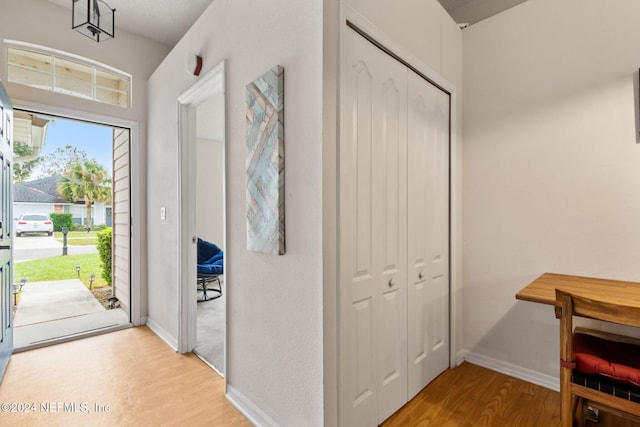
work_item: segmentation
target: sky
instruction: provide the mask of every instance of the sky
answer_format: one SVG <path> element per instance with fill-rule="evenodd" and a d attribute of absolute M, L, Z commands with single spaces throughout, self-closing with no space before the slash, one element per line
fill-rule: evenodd
<path fill-rule="evenodd" d="M 45 155 L 54 152 L 57 148 L 72 145 L 86 152 L 88 159 L 96 159 L 110 174 L 112 169 L 112 129 L 111 127 L 64 119 L 57 117 L 48 125 L 44 149 L 40 151 L 40 155 Z M 36 169 L 32 175 L 34 177 L 37 173 Z"/>

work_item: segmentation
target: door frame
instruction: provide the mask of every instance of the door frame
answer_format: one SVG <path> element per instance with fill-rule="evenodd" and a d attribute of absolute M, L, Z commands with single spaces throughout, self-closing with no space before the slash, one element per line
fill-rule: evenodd
<path fill-rule="evenodd" d="M 140 224 L 146 224 L 145 216 L 146 212 L 146 198 L 141 196 L 143 174 L 141 165 L 145 165 L 146 161 L 141 158 L 139 127 L 138 122 L 125 119 L 77 110 L 48 104 L 12 99 L 15 109 L 28 111 L 73 120 L 77 120 L 109 126 L 129 129 L 129 138 L 130 200 L 131 223 L 130 252 L 130 288 L 129 315 L 130 321 L 135 327 L 146 324 L 146 313 L 147 293 L 141 284 L 146 283 L 146 262 L 146 228 Z"/>
<path fill-rule="evenodd" d="M 197 314 L 196 265 L 197 261 L 196 230 L 196 205 L 195 178 L 196 134 L 195 130 L 196 120 L 196 106 L 211 97 L 225 94 L 225 61 L 222 61 L 178 97 L 178 130 L 179 134 L 178 167 L 178 199 L 179 203 L 178 218 L 178 256 L 176 260 L 179 281 L 178 298 L 178 332 L 177 349 L 180 354 L 190 352 L 196 347 L 197 323 Z M 223 142 L 223 156 L 226 164 L 226 119 L 224 119 Z M 223 247 L 226 248 L 226 212 L 223 216 Z M 223 198 L 226 211 L 226 166 L 225 166 L 223 192 Z M 225 373 L 227 364 L 226 345 L 227 337 L 225 328 L 224 342 L 225 354 Z M 225 271 L 225 285 L 230 281 L 226 270 Z"/>
<path fill-rule="evenodd" d="M 461 147 L 458 132 L 458 93 L 456 86 L 422 61 L 345 2 L 341 2 L 338 21 L 339 37 L 337 49 L 338 61 L 338 93 L 345 93 L 344 48 L 345 33 L 348 29 L 347 21 L 351 22 L 376 41 L 385 47 L 437 85 L 450 93 L 449 211 L 449 365 L 455 367 L 464 360 L 461 338 L 463 300 L 462 295 L 462 258 L 461 161 Z M 339 272 L 335 272 L 335 289 L 336 301 L 335 312 L 325 312 L 336 317 L 337 332 L 334 342 L 324 344 L 337 349 L 336 360 L 325 360 L 324 367 L 335 372 L 335 389 L 326 391 L 325 396 L 333 403 L 326 406 L 325 414 L 328 419 L 336 419 L 339 425 L 343 425 L 344 410 L 340 410 L 343 402 L 343 394 L 341 373 L 343 369 L 345 356 L 341 340 L 344 333 L 340 314 L 343 302 L 341 297 Z M 339 164 L 340 137 L 342 130 L 341 118 L 343 113 L 343 106 L 338 95 L 337 111 L 337 126 L 336 165 Z M 340 237 L 338 230 L 334 240 L 336 257 L 335 266 L 341 267 L 339 248 Z M 338 207 L 340 181 L 336 181 L 336 193 L 335 206 Z M 339 216 L 335 216 L 336 225 L 339 221 Z M 337 169 L 333 172 L 338 175 Z"/>

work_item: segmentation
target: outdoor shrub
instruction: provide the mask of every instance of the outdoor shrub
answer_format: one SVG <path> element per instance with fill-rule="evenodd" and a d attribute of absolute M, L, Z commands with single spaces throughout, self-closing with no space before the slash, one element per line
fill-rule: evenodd
<path fill-rule="evenodd" d="M 73 226 L 72 213 L 51 213 L 50 216 L 54 226 L 54 231 L 61 231 L 63 227 L 67 227 L 70 231 Z"/>
<path fill-rule="evenodd" d="M 112 282 L 112 228 L 105 228 L 105 229 L 96 233 L 98 241 L 96 246 L 102 262 L 102 277 L 110 286 Z"/>

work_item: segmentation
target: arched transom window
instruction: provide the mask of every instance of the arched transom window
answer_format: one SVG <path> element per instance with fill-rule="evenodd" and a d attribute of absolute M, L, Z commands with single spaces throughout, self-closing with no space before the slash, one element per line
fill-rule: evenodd
<path fill-rule="evenodd" d="M 7 52 L 7 81 L 45 90 L 123 107 L 130 107 L 130 98 L 131 76 L 114 68 L 77 56 L 34 45 L 5 41 Z"/>

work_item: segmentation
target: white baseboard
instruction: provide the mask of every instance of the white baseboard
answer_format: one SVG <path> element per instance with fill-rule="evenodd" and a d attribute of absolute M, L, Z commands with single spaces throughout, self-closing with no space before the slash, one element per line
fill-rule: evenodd
<path fill-rule="evenodd" d="M 163 328 L 151 318 L 147 318 L 146 322 L 146 326 L 148 327 L 157 335 L 171 347 L 177 351 L 178 347 L 177 343 L 177 339 L 170 334 Z"/>
<path fill-rule="evenodd" d="M 274 421 L 245 396 L 231 385 L 227 384 L 227 388 L 226 397 L 233 405 L 241 413 L 253 424 L 260 427 L 276 427 L 279 425 Z"/>
<path fill-rule="evenodd" d="M 466 352 L 463 359 L 470 363 L 484 367 L 506 375 L 510 376 L 538 385 L 555 391 L 559 391 L 559 378 L 535 371 L 516 365 L 472 352 Z"/>
<path fill-rule="evenodd" d="M 146 325 L 148 320 L 147 316 L 144 316 L 139 319 L 139 323 L 137 324 L 136 325 L 135 321 L 133 322 L 134 326 L 139 326 Z"/>

